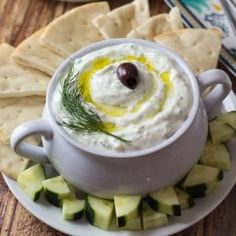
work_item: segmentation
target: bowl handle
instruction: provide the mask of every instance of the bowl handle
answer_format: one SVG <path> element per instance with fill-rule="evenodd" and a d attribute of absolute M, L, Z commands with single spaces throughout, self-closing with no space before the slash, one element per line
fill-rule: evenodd
<path fill-rule="evenodd" d="M 203 94 L 208 89 L 212 89 L 203 99 L 209 117 L 212 118 L 214 114 L 214 113 L 218 107 L 222 102 L 224 99 L 230 92 L 232 88 L 232 85 L 228 75 L 223 71 L 218 69 L 214 69 L 201 73 L 198 77 L 199 85 L 200 89 L 200 93 Z"/>
<path fill-rule="evenodd" d="M 35 135 L 42 135 L 47 139 L 51 139 L 53 135 L 53 133 L 51 127 L 48 122 L 49 121 L 41 120 L 34 120 L 36 121 L 32 121 L 24 123 L 17 127 L 13 132 L 11 136 L 11 146 L 14 151 L 19 155 L 23 156 L 33 161 L 40 163 L 47 163 L 48 161 L 47 155 L 42 147 L 25 143 L 24 140 L 25 139 L 30 136 Z"/>

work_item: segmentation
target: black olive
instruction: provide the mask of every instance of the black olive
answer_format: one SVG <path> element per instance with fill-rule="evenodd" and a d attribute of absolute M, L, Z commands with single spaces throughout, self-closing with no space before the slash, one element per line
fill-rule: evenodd
<path fill-rule="evenodd" d="M 136 66 L 134 64 L 127 62 L 123 63 L 121 63 L 117 68 L 117 72 L 116 70 L 117 76 L 118 78 L 123 85 L 131 89 L 135 89 L 137 86 L 140 79 L 139 78 L 138 70 Z"/>

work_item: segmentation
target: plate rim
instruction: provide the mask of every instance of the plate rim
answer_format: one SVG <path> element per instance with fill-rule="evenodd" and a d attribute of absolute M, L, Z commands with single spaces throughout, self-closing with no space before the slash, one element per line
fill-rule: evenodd
<path fill-rule="evenodd" d="M 91 227 L 98 232 L 94 233 L 92 232 L 93 235 L 102 235 L 106 236 L 113 235 L 118 235 L 123 236 L 130 235 L 128 236 L 139 235 L 152 236 L 172 234 L 177 233 L 183 230 L 188 228 L 201 220 L 211 213 L 214 209 L 218 207 L 230 192 L 234 186 L 236 182 L 236 171 L 231 182 L 227 182 L 223 180 L 217 188 L 217 189 L 208 195 L 209 200 L 209 195 L 213 196 L 214 193 L 215 197 L 218 189 L 218 193 L 221 188 L 228 184 L 229 185 L 226 190 L 221 193 L 220 197 L 216 198 L 205 211 L 198 213 L 195 217 L 190 223 L 186 222 L 181 222 L 181 218 L 184 216 L 178 217 L 172 217 L 171 220 L 167 225 L 162 227 L 150 230 L 140 231 L 104 231 L 95 227 L 91 226 L 87 221 L 86 227 L 89 231 Z M 10 178 L 2 174 L 4 180 L 6 184 L 16 199 L 22 204 L 25 209 L 41 221 L 47 225 L 57 230 L 66 234 L 75 235 L 71 231 L 68 231 L 66 225 L 71 223 L 73 225 L 74 223 L 64 221 L 64 225 L 60 224 L 56 225 L 41 215 L 38 209 L 41 203 L 38 206 L 37 203 L 31 201 L 29 198 L 20 192 L 22 191 L 16 182 Z M 236 111 L 236 96 L 232 90 L 223 103 L 226 111 L 232 110 L 227 108 L 227 103 L 231 104 Z M 225 172 L 225 176 L 229 173 L 234 174 L 233 167 L 236 169 L 236 160 L 235 160 L 229 171 Z M 194 207 L 187 210 L 186 211 L 190 212 L 196 209 L 198 203 L 201 199 L 197 201 L 196 199 L 197 203 Z M 46 207 L 51 206 L 51 208 L 56 208 L 51 205 L 46 205 Z M 177 223 L 170 222 L 173 221 L 177 220 Z M 81 236 L 82 235 L 85 236 L 85 234 L 81 232 Z M 232 152 L 236 153 L 236 149 Z M 76 227 L 80 227 L 79 223 Z M 202 199 L 206 199 L 205 202 L 207 202 L 207 198 Z M 88 236 L 91 235 L 89 232 Z"/>

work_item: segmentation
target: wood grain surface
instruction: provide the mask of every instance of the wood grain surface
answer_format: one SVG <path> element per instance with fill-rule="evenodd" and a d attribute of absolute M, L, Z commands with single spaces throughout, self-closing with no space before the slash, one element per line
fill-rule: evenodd
<path fill-rule="evenodd" d="M 46 25 L 53 20 L 53 19 L 79 4 L 77 3 L 68 3 L 58 2 L 54 0 L 0 0 L 0 42 L 6 42 L 16 46 L 25 38 L 30 35 L 38 29 Z M 16 200 L 7 187 L 2 177 L 0 175 L 0 236 L 60 236 L 65 235 L 48 226 L 37 219 L 24 209 L 20 203 Z M 236 226 L 235 222 L 236 216 L 236 186 L 219 207 L 218 207 L 208 216 L 193 226 L 175 235 L 176 236 L 236 236 Z M 160 0 L 150 0 L 151 10 L 152 14 L 155 14 L 159 12 L 167 12 L 168 9 L 164 2 Z M 112 9 L 131 1 L 125 0 L 109 0 Z M 236 89 L 235 83 L 236 78 L 232 78 L 235 92 Z"/>

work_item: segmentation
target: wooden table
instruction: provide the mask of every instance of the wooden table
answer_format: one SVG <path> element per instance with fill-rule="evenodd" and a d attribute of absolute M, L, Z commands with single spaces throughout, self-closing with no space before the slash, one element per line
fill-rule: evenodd
<path fill-rule="evenodd" d="M 79 4 L 63 3 L 52 0 L 0 0 L 0 42 L 6 42 L 16 46 L 26 37 L 30 35 L 38 29 L 46 25 L 56 17 Z M 52 235 L 58 236 L 63 234 L 51 228 L 37 219 L 24 209 L 20 203 L 16 200 L 7 187 L 2 177 L 0 175 L 0 235 L 5 236 L 9 235 L 16 236 L 47 236 Z M 236 235 L 236 226 L 235 222 L 236 216 L 236 186 L 219 207 L 218 207 L 207 217 L 198 223 L 182 232 L 175 235 L 176 236 L 232 236 Z M 160 0 L 150 0 L 151 10 L 152 14 L 155 14 L 159 12 L 167 12 L 168 9 L 164 2 Z M 125 0 L 111 0 L 109 5 L 113 8 L 131 1 Z M 234 82 L 234 91 L 236 91 L 236 87 Z M 236 81 L 235 77 L 233 80 Z"/>

